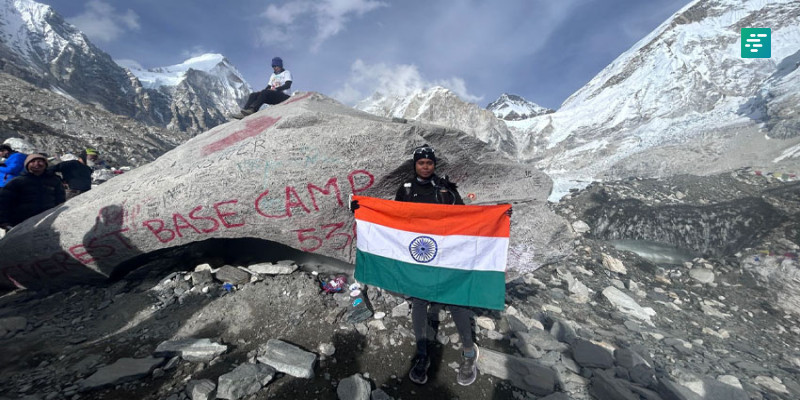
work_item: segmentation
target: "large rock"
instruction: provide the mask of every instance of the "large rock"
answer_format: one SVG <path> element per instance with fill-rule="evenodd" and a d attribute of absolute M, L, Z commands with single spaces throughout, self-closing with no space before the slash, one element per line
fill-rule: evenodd
<path fill-rule="evenodd" d="M 197 362 L 210 361 L 227 351 L 227 346 L 222 344 L 212 342 L 207 338 L 195 339 L 197 338 L 188 338 L 162 342 L 156 347 L 155 354 L 161 356 L 169 356 L 180 355 L 184 360 Z"/>
<path fill-rule="evenodd" d="M 295 377 L 304 378 L 314 378 L 314 366 L 316 362 L 316 355 L 301 349 L 298 347 L 280 340 L 271 339 L 259 349 L 258 361 L 274 368 L 278 371 Z"/>
<path fill-rule="evenodd" d="M 98 388 L 109 385 L 114 385 L 142 378 L 150 374 L 156 368 L 165 362 L 163 358 L 147 357 L 138 359 L 126 358 L 122 358 L 110 365 L 103 367 L 87 378 L 77 383 L 80 387 L 89 389 Z"/>
<path fill-rule="evenodd" d="M 232 400 L 237 400 L 257 392 L 272 380 L 275 374 L 275 369 L 267 365 L 261 364 L 241 364 L 232 371 L 219 377 L 217 393 L 217 398 Z"/>
<path fill-rule="evenodd" d="M 508 380 L 515 386 L 539 396 L 544 396 L 554 392 L 556 383 L 556 375 L 553 370 L 538 363 L 530 359 L 510 355 L 490 350 L 491 349 L 481 348 L 479 357 L 477 363 L 478 370 L 482 373 L 488 374 L 498 378 Z"/>
<path fill-rule="evenodd" d="M 259 238 L 352 263 L 354 219 L 347 207 L 350 193 L 392 199 L 400 182 L 411 174 L 410 153 L 413 148 L 426 142 L 437 149 L 437 171 L 457 182 L 462 196 L 472 204 L 515 203 L 508 262 L 509 272 L 529 271 L 566 254 L 571 248 L 571 233 L 565 220 L 552 212 L 545 203 L 553 185 L 550 179 L 531 165 L 520 164 L 461 131 L 419 123 L 402 123 L 360 112 L 316 93 L 302 93 L 277 106 L 267 108 L 242 120 L 223 124 L 195 137 L 151 163 L 118 176 L 95 189 L 14 227 L 0 243 L 0 288 L 13 288 L 15 281 L 26 287 L 63 286 L 94 281 L 137 266 L 122 264 L 145 253 L 215 238 Z"/>

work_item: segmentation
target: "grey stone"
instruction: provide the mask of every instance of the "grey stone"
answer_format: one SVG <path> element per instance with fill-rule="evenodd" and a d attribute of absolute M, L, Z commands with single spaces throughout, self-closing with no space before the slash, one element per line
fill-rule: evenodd
<path fill-rule="evenodd" d="M 410 316 L 410 306 L 408 302 L 404 301 L 403 302 L 399 304 L 392 309 L 391 314 L 393 318 L 408 317 Z"/>
<path fill-rule="evenodd" d="M 216 384 L 212 381 L 208 379 L 204 379 L 200 380 L 190 380 L 187 384 L 185 394 L 192 400 L 212 400 L 217 397 L 215 395 Z"/>
<path fill-rule="evenodd" d="M 15 333 L 24 330 L 27 326 L 27 319 L 20 316 L 14 317 L 8 317 L 0 319 L 0 338 L 1 338 L 10 333 Z"/>
<path fill-rule="evenodd" d="M 370 400 L 371 394 L 371 386 L 369 381 L 365 379 L 359 374 L 355 374 L 346 378 L 345 378 L 340 381 L 336 391 L 337 393 L 338 399 L 345 400 Z"/>
<path fill-rule="evenodd" d="M 256 393 L 273 379 L 275 374 L 275 369 L 268 365 L 258 363 L 254 364 L 247 363 L 240 365 L 230 372 L 219 377 L 218 382 L 217 398 L 232 400 L 237 400 L 243 397 Z"/>
<path fill-rule="evenodd" d="M 277 263 L 264 263 L 254 264 L 247 267 L 250 271 L 258 274 L 275 275 L 281 275 L 290 274 L 296 271 L 299 267 L 292 261 L 280 261 Z"/>
<path fill-rule="evenodd" d="M 570 344 L 572 344 L 577 337 L 576 333 L 572 326 L 568 322 L 556 320 L 553 323 L 550 329 L 550 334 L 558 340 L 558 341 Z"/>
<path fill-rule="evenodd" d="M 602 400 L 640 400 L 638 395 L 634 394 L 622 380 L 615 378 L 605 371 L 597 370 L 592 377 L 589 392 L 595 399 Z"/>
<path fill-rule="evenodd" d="M 676 383 L 669 379 L 664 377 L 659 377 L 658 380 L 657 390 L 658 394 L 662 396 L 664 400 L 703 400 L 703 398 L 686 387 Z"/>
<path fill-rule="evenodd" d="M 744 390 L 708 377 L 705 377 L 701 379 L 699 392 L 704 394 L 700 397 L 704 400 L 749 400 L 749 395 Z"/>
<path fill-rule="evenodd" d="M 103 367 L 87 378 L 79 382 L 79 385 L 84 388 L 91 389 L 98 388 L 109 385 L 114 385 L 134 380 L 145 377 L 151 374 L 153 370 L 163 364 L 164 358 L 147 357 L 138 359 L 128 358 L 123 358 L 108 366 Z"/>
<path fill-rule="evenodd" d="M 211 342 L 211 340 L 207 338 L 198 339 L 194 338 L 181 339 L 163 342 L 158 345 L 155 351 L 155 355 L 162 356 L 167 356 L 180 355 L 184 360 L 196 362 L 210 361 L 211 360 L 227 351 L 227 346 L 220 344 Z"/>
<path fill-rule="evenodd" d="M 515 332 L 516 339 L 515 344 L 526 357 L 537 358 L 541 357 L 543 351 L 552 351 L 563 352 L 569 349 L 569 346 L 558 341 L 547 332 L 534 329 L 527 332 Z"/>
<path fill-rule="evenodd" d="M 477 363 L 478 368 L 481 372 L 494 376 L 498 378 L 508 380 L 515 386 L 539 396 L 544 396 L 553 393 L 555 389 L 556 376 L 553 370 L 543 366 L 532 360 L 501 353 L 485 348 L 481 348 L 479 357 Z"/>
<path fill-rule="evenodd" d="M 640 306 L 638 303 L 629 296 L 613 286 L 605 288 L 602 292 L 603 296 L 620 311 L 633 317 L 646 322 L 651 325 L 652 325 L 650 318 L 656 315 L 656 313 L 652 308 Z"/>
<path fill-rule="evenodd" d="M 650 365 L 643 357 L 631 349 L 627 348 L 618 348 L 614 350 L 614 357 L 617 364 L 627 369 L 630 369 L 637 365 L 644 364 L 649 367 Z"/>
<path fill-rule="evenodd" d="M 226 265 L 218 269 L 215 275 L 216 279 L 222 282 L 229 283 L 236 285 L 242 284 L 249 283 L 251 275 L 247 272 L 239 268 L 232 266 Z"/>
<path fill-rule="evenodd" d="M 389 396 L 386 392 L 381 389 L 377 389 L 371 392 L 370 400 L 394 400 L 393 397 Z"/>
<path fill-rule="evenodd" d="M 694 268 L 688 271 L 691 278 L 695 280 L 704 284 L 708 284 L 713 283 L 715 279 L 715 275 L 713 270 L 708 269 L 704 268 Z"/>
<path fill-rule="evenodd" d="M 207 270 L 201 270 L 199 271 L 194 271 L 191 273 L 191 277 L 193 285 L 198 286 L 204 286 L 214 282 L 213 274 Z"/>
<path fill-rule="evenodd" d="M 614 358 L 610 351 L 587 340 L 579 338 L 575 340 L 572 346 L 573 360 L 583 367 L 596 368 L 611 368 L 614 364 Z"/>
<path fill-rule="evenodd" d="M 301 349 L 298 347 L 276 339 L 270 339 L 267 343 L 259 348 L 258 361 L 271 366 L 279 371 L 295 377 L 304 378 L 312 378 L 314 375 L 314 367 L 316 360 L 316 355 Z"/>
<path fill-rule="evenodd" d="M 514 332 L 528 332 L 529 328 L 521 319 L 516 316 L 512 315 L 506 315 L 505 317 L 508 323 L 509 329 Z"/>
<path fill-rule="evenodd" d="M 540 400 L 571 400 L 571 398 L 566 394 L 562 392 L 557 392 L 559 393 L 554 393 L 547 396 L 541 398 Z"/>

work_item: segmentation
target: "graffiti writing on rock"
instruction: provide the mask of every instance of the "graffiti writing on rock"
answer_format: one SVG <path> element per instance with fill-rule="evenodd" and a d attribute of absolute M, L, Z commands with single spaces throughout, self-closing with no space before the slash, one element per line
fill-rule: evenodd
<path fill-rule="evenodd" d="M 278 219 L 291 217 L 297 212 L 303 212 L 309 215 L 312 211 L 319 211 L 318 197 L 334 195 L 339 207 L 343 207 L 344 203 L 338 181 L 336 177 L 331 177 L 324 185 L 320 186 L 308 182 L 301 190 L 302 196 L 298 193 L 297 187 L 287 185 L 282 192 L 275 193 L 267 189 L 258 196 L 255 201 L 256 212 L 264 217 Z M 375 179 L 373 175 L 364 170 L 354 170 L 347 176 L 350 193 L 357 194 L 366 190 L 374 184 Z M 276 197 L 284 200 L 277 210 L 268 206 L 275 203 Z"/>
<path fill-rule="evenodd" d="M 246 139 L 257 135 L 265 131 L 279 121 L 281 117 L 273 118 L 268 116 L 264 116 L 256 119 L 245 121 L 245 128 L 234 132 L 227 136 L 214 142 L 204 146 L 201 153 L 203 157 L 227 148 Z"/>
<path fill-rule="evenodd" d="M 16 282 L 15 277 L 34 279 L 56 276 L 83 266 L 97 265 L 104 260 L 116 259 L 125 254 L 139 251 L 125 234 L 137 229 L 146 229 L 159 243 L 169 243 L 180 238 L 207 235 L 220 231 L 240 228 L 248 224 L 243 215 L 254 207 L 257 214 L 269 219 L 280 219 L 289 218 L 298 213 L 310 214 L 319 211 L 326 205 L 339 208 L 346 207 L 347 194 L 359 194 L 372 187 L 375 181 L 375 176 L 365 170 L 353 170 L 341 181 L 336 177 L 331 177 L 323 182 L 309 182 L 302 185 L 287 185 L 281 190 L 265 190 L 253 200 L 243 201 L 231 199 L 214 203 L 210 206 L 198 205 L 190 209 L 171 213 L 171 217 L 151 218 L 140 222 L 143 207 L 139 204 L 124 206 L 114 205 L 104 207 L 98 211 L 94 226 L 87 234 L 82 241 L 50 256 L 24 263 L 5 266 L 0 271 L 10 282 Z M 350 247 L 356 237 L 355 224 L 339 221 L 294 230 L 300 250 L 312 252 L 324 249 L 341 251 Z M 149 203 L 148 198 L 145 202 L 145 209 Z M 148 209 L 151 214 L 156 209 Z"/>

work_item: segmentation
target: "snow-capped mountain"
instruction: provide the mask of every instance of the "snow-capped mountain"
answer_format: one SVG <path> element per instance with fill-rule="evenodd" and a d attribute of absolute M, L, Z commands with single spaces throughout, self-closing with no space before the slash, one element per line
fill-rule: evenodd
<path fill-rule="evenodd" d="M 800 2 L 787 0 L 696 0 L 686 6 L 619 57 L 582 88 L 565 101 L 557 112 L 527 120 L 506 122 L 519 139 L 521 159 L 540 160 L 538 164 L 556 178 L 570 179 L 639 176 L 662 176 L 680 173 L 706 174 L 748 166 L 767 169 L 796 168 L 800 163 L 793 155 L 798 152 L 794 146 L 799 144 L 797 104 L 800 87 Z M 768 27 L 772 30 L 772 58 L 741 58 L 741 28 Z"/>
<path fill-rule="evenodd" d="M 494 148 L 513 156 L 517 153 L 514 137 L 502 121 L 496 118 L 493 113 L 474 104 L 463 101 L 454 93 L 448 89 L 441 87 L 434 87 L 426 90 L 419 89 L 405 96 L 376 93 L 355 105 L 355 108 L 378 116 L 403 118 L 452 127 L 468 133 L 489 144 Z"/>
<path fill-rule="evenodd" d="M 182 63 L 170 66 L 147 69 L 142 69 L 137 65 L 121 63 L 120 65 L 127 68 L 138 80 L 144 89 L 159 92 L 171 100 L 170 109 L 174 115 L 168 124 L 169 128 L 199 132 L 206 130 L 226 120 L 225 114 L 230 114 L 239 111 L 241 102 L 251 92 L 251 88 L 236 68 L 222 54 L 204 54 L 186 60 Z"/>
<path fill-rule="evenodd" d="M 96 47 L 79 31 L 48 6 L 29 0 L 1 0 L 0 5 L 0 54 L 2 61 L 1 70 L 37 85 L 72 97 L 86 103 L 100 106 L 114 113 L 132 116 L 136 115 L 136 109 L 144 99 L 142 95 L 134 90 L 126 73 L 114 63 L 110 56 Z M 145 120 L 150 123 L 159 120 Z"/>
<path fill-rule="evenodd" d="M 234 67 L 222 57 L 216 55 L 188 61 L 183 64 L 162 69 L 162 77 L 171 75 L 175 84 L 165 86 L 145 80 L 143 84 L 134 73 L 116 64 L 109 55 L 92 44 L 85 35 L 68 23 L 50 7 L 31 0 L 0 0 L 0 70 L 21 78 L 36 85 L 118 114 L 132 117 L 143 122 L 196 133 L 227 120 L 224 115 L 238 109 L 238 102 L 249 92 L 249 88 Z"/>
<path fill-rule="evenodd" d="M 543 107 L 535 103 L 529 101 L 520 96 L 504 93 L 496 100 L 488 105 L 486 109 L 493 112 L 498 118 L 509 121 L 515 121 L 522 120 L 554 112 L 554 110 Z"/>

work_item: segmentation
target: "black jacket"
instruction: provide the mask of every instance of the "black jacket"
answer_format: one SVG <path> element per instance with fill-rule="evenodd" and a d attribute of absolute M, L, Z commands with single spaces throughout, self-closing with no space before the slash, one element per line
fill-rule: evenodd
<path fill-rule="evenodd" d="M 462 198 L 456 189 L 456 185 L 445 178 L 441 178 L 434 174 L 428 183 L 421 183 L 416 177 L 402 184 L 398 189 L 395 200 L 400 201 L 423 203 L 453 204 L 464 205 Z"/>
<path fill-rule="evenodd" d="M 50 168 L 53 172 L 61 172 L 64 181 L 71 190 L 79 190 L 83 192 L 87 191 L 91 189 L 92 175 L 93 169 L 90 167 L 76 160 L 69 160 L 57 164 Z"/>
<path fill-rule="evenodd" d="M 8 182 L 0 192 L 0 224 L 16 225 L 31 217 L 58 205 L 65 201 L 65 192 L 60 178 L 49 170 L 39 176 L 33 175 L 26 172 Z"/>

